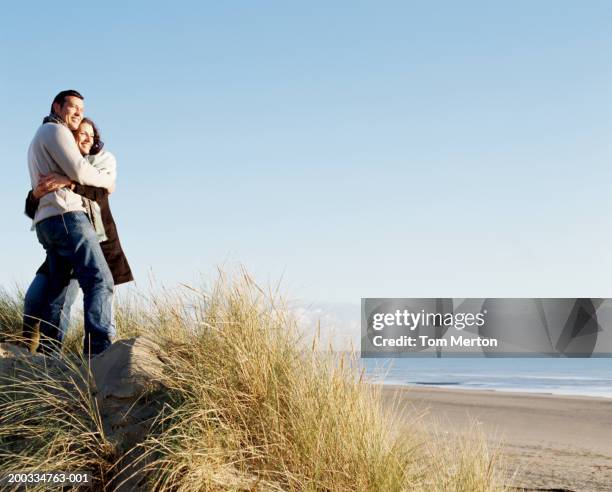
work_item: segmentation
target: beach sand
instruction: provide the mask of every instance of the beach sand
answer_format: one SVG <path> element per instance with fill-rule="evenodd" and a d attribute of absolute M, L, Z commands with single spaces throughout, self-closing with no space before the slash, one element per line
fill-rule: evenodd
<path fill-rule="evenodd" d="M 402 421 L 408 422 L 413 415 L 427 412 L 423 418 L 424 425 L 450 437 L 461 438 L 477 425 L 491 445 L 501 442 L 504 461 L 507 465 L 505 484 L 523 490 L 612 491 L 612 399 L 570 396 L 414 387 L 384 386 L 383 391 L 384 404 L 400 414 Z"/>

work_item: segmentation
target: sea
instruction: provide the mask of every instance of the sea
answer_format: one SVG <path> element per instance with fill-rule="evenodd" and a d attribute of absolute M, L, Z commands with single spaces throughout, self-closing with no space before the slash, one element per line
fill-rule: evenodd
<path fill-rule="evenodd" d="M 389 385 L 418 386 L 468 390 L 488 390 L 508 392 L 521 392 L 563 395 L 571 395 L 612 398 L 612 358 L 436 358 L 417 357 L 386 359 L 379 358 L 361 359 L 367 378 L 372 382 Z"/>

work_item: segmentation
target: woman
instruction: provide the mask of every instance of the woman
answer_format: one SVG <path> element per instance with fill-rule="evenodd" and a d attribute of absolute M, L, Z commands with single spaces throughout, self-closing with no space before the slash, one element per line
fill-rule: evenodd
<path fill-rule="evenodd" d="M 101 242 L 100 245 L 113 277 L 115 286 L 132 281 L 132 273 L 120 243 L 116 226 L 108 202 L 109 193 L 107 189 L 77 184 L 71 181 L 68 177 L 59 175 L 48 175 L 41 179 L 36 189 L 29 192 L 26 202 L 26 214 L 33 219 L 40 198 L 45 194 L 65 187 L 84 197 L 84 205 Z M 48 302 L 47 291 L 49 287 L 48 267 L 46 259 L 26 292 L 24 303 L 23 337 L 26 344 L 32 345 L 36 327 L 39 323 L 42 307 Z M 86 157 L 93 166 L 99 169 L 108 169 L 115 166 L 115 159 L 109 152 L 101 150 L 104 145 L 100 138 L 100 133 L 93 121 L 84 117 L 79 127 L 74 133 L 77 145 L 82 155 Z M 70 309 L 78 293 L 78 282 L 72 278 L 65 291 L 65 297 L 59 329 L 60 343 L 66 333 L 69 323 Z M 114 319 L 112 329 L 114 333 Z"/>

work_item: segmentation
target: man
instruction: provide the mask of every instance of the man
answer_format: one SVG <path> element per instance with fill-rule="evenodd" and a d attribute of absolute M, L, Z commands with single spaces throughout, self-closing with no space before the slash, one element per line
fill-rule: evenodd
<path fill-rule="evenodd" d="M 84 293 L 84 312 L 85 326 L 84 355 L 93 356 L 105 350 L 111 343 L 113 279 L 99 244 L 97 235 L 86 215 L 81 197 L 68 188 L 61 188 L 42 196 L 34 218 L 38 239 L 46 250 L 51 282 L 48 303 L 42 313 L 39 351 L 48 354 L 61 348 L 62 338 L 58 329 L 65 291 L 71 271 L 75 275 Z M 97 170 L 80 153 L 72 133 L 78 128 L 84 113 L 83 96 L 73 89 L 59 93 L 53 100 L 50 113 L 36 133 L 28 149 L 28 163 L 32 189 L 36 188 L 42 177 L 53 173 L 63 175 L 80 184 L 101 187 L 113 191 L 115 175 Z"/>

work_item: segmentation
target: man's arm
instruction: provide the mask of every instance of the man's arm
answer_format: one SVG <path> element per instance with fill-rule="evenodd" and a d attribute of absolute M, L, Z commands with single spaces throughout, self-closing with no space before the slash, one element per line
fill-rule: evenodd
<path fill-rule="evenodd" d="M 69 129 L 61 125 L 51 124 L 47 124 L 49 133 L 48 137 L 45 141 L 45 145 L 50 154 L 53 159 L 66 175 L 72 180 L 80 184 L 109 189 L 114 188 L 116 175 L 107 171 L 102 171 L 97 169 L 81 156 L 75 141 Z"/>

